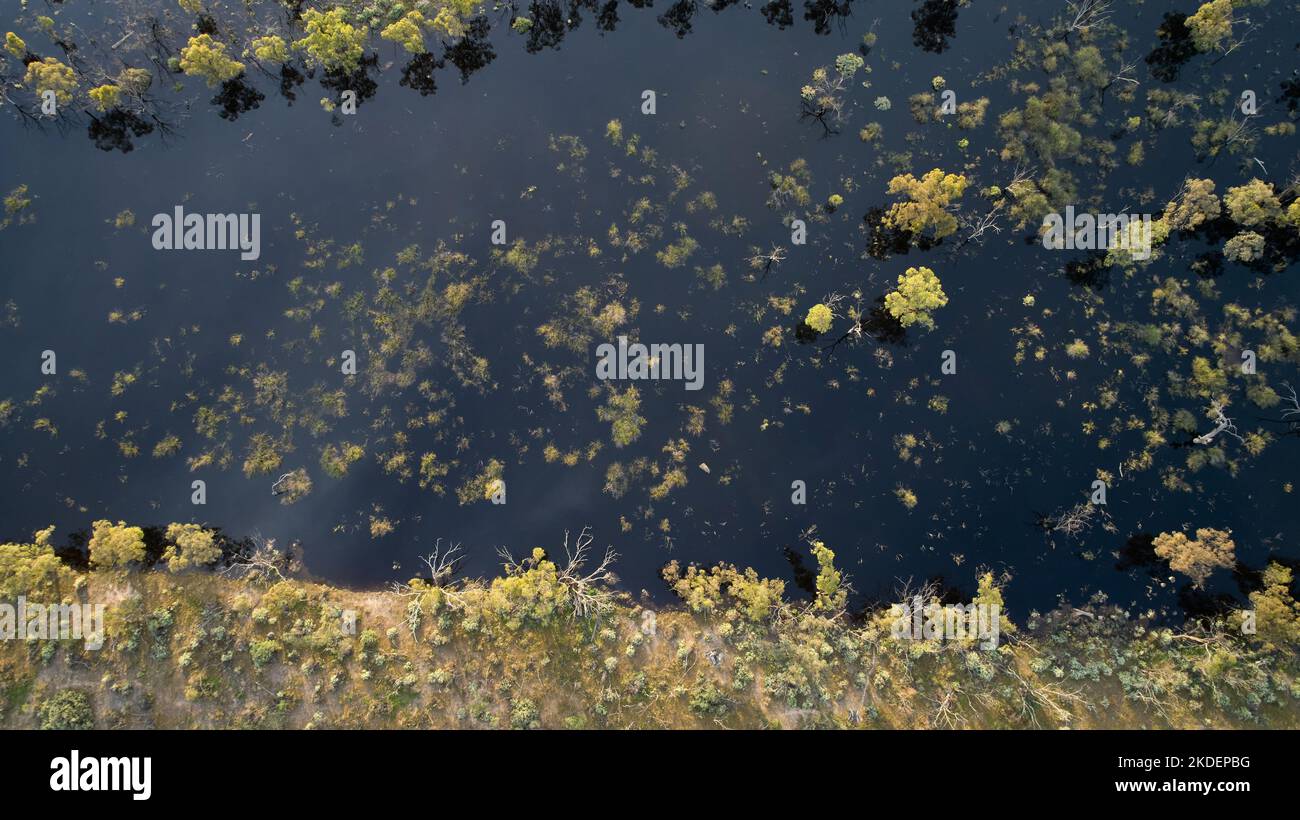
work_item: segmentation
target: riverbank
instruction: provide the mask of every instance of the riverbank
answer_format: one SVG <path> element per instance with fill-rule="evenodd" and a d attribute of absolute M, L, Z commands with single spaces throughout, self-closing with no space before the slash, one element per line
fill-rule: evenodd
<path fill-rule="evenodd" d="M 1013 623 L 1003 617 L 997 649 L 981 649 L 977 640 L 900 637 L 888 609 L 853 619 L 844 611 L 845 585 L 828 546 L 815 544 L 817 595 L 810 601 L 791 601 L 782 583 L 725 565 L 705 569 L 668 564 L 664 576 L 683 601 L 679 608 L 648 608 L 606 585 L 613 562 L 597 562 L 582 539 L 505 564 L 503 576 L 480 580 L 452 580 L 449 560 L 431 559 L 429 577 L 382 592 L 360 592 L 287 578 L 276 565 L 238 557 L 220 573 L 207 569 L 74 569 L 53 554 L 46 531 L 29 544 L 0 544 L 0 599 L 105 605 L 104 645 L 97 651 L 79 639 L 0 641 L 0 724 L 8 728 L 380 728 L 865 728 L 980 727 L 1099 728 L 1300 728 L 1300 666 L 1295 649 L 1300 613 L 1282 582 L 1253 595 L 1256 634 L 1242 634 L 1240 613 L 1183 631 L 1158 628 L 1099 599 Z M 987 575 L 973 603 L 1001 607 L 1003 591 Z"/>

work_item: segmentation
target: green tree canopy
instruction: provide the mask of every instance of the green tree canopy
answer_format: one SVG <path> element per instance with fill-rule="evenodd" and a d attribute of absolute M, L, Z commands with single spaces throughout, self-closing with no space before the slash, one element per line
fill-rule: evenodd
<path fill-rule="evenodd" d="M 931 269 L 924 267 L 907 269 L 898 279 L 898 288 L 885 296 L 885 306 L 889 313 L 893 316 L 905 327 L 919 324 L 927 328 L 933 328 L 935 324 L 929 312 L 948 304 L 948 299 L 941 286 L 941 282 Z"/>
<path fill-rule="evenodd" d="M 91 563 L 97 567 L 114 568 L 124 568 L 134 562 L 142 562 L 145 557 L 145 546 L 143 538 L 143 530 L 139 527 L 132 527 L 120 521 L 115 525 L 107 520 L 97 520 L 93 524 L 89 549 Z"/>

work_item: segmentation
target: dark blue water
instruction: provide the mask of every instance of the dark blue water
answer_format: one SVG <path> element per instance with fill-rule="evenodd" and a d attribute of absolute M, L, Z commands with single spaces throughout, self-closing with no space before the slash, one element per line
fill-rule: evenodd
<path fill-rule="evenodd" d="M 496 58 L 463 83 L 452 65 L 429 97 L 399 86 L 402 55 L 390 43 L 378 46 L 377 88 L 356 116 L 331 118 L 316 102 L 333 94 L 307 78 L 291 106 L 264 76 L 248 82 L 266 95 L 257 107 L 231 120 L 219 117 L 202 82 L 182 77 L 172 134 L 135 138 L 132 151 L 98 151 L 83 128 L 34 128 L 15 117 L 0 118 L 0 188 L 26 183 L 34 196 L 34 223 L 0 231 L 0 301 L 18 304 L 20 324 L 0 329 L 5 375 L 0 395 L 23 405 L 44 384 L 54 389 L 37 407 L 23 406 L 3 432 L 0 521 L 7 539 L 57 523 L 61 537 L 100 517 L 152 525 L 191 520 L 301 544 L 307 569 L 319 579 L 368 588 L 411 576 L 436 539 L 463 543 L 468 574 L 492 574 L 500 548 L 558 547 L 565 531 L 591 526 L 599 543 L 612 543 L 625 588 L 667 598 L 658 569 L 669 559 L 754 566 L 763 575 L 795 580 L 809 529 L 836 550 L 840 564 L 864 599 L 888 597 L 905 581 L 937 578 L 969 594 L 983 569 L 1008 574 L 1007 599 L 1014 611 L 1048 607 L 1104 590 L 1118 603 L 1178 611 L 1167 566 L 1116 566 L 1130 537 L 1200 525 L 1233 530 L 1239 560 L 1257 570 L 1270 557 L 1297 558 L 1292 477 L 1296 440 L 1279 440 L 1236 474 L 1208 466 L 1189 477 L 1190 491 L 1162 487 L 1160 467 L 1182 466 L 1186 452 L 1161 448 L 1156 468 L 1117 478 L 1141 431 L 1111 436 L 1111 448 L 1080 426 L 1144 417 L 1143 394 L 1179 357 L 1158 357 L 1144 369 L 1102 353 L 1098 322 L 1149 321 L 1150 283 L 1184 273 L 1198 247 L 1177 250 L 1131 278 L 1116 272 L 1101 292 L 1088 292 L 1062 275 L 1068 257 L 1010 228 L 953 256 L 949 245 L 881 260 L 867 256 L 864 213 L 886 203 L 889 177 L 906 170 L 969 169 L 977 187 L 1007 182 L 1011 167 L 997 161 L 996 115 L 1017 102 L 1002 79 L 982 77 L 1012 55 L 1013 14 L 982 6 L 962 9 L 954 38 L 941 54 L 914 46 L 910 4 L 856 4 L 822 33 L 796 8 L 791 26 L 770 25 L 755 9 L 700 7 L 681 38 L 655 19 L 662 9 L 620 8 L 620 24 L 600 33 L 588 14 L 556 47 L 529 51 L 503 25 L 492 37 Z M 436 360 L 420 372 L 450 400 L 429 402 L 414 387 L 369 397 L 328 362 L 342 350 L 367 348 L 364 324 L 349 321 L 335 298 L 304 322 L 285 313 L 321 297 L 307 292 L 336 281 L 345 295 L 375 292 L 373 272 L 396 267 L 399 283 L 425 280 L 394 260 L 408 244 L 429 253 L 440 243 L 468 255 L 483 279 L 460 318 L 473 351 L 489 360 L 493 388 L 481 393 L 457 384 L 436 322 L 416 329 Z M 619 275 L 642 308 L 632 325 L 644 341 L 704 343 L 706 389 L 688 394 L 678 382 L 640 384 L 646 421 L 641 439 L 616 451 L 598 420 L 593 356 L 542 347 L 534 329 L 564 310 L 560 299 Z M 828 292 L 883 294 L 906 267 L 925 263 L 938 273 L 950 300 L 933 332 L 909 332 L 903 346 L 866 341 L 825 352 L 794 342 L 793 323 Z M 280 470 L 249 479 L 240 471 L 249 435 L 278 430 L 253 399 L 250 376 L 262 364 L 288 375 L 290 397 L 305 408 L 310 388 L 345 389 L 348 415 L 318 437 L 298 427 Z M 1196 166 L 1185 127 L 1160 132 L 1140 169 L 1122 167 L 1103 182 L 1094 169 L 1076 167 L 1082 194 L 1116 210 L 1149 188 L 1156 213 L 1189 172 L 1219 182 L 1219 191 L 1250 178 L 1234 159 Z M 761 282 L 744 281 L 749 246 L 789 243 L 780 214 L 765 207 L 767 175 L 805 157 L 814 201 L 845 194 L 846 204 L 824 222 L 812 224 L 808 243 Z M 234 254 L 155 251 L 150 245 L 148 219 L 179 204 L 194 212 L 248 211 L 262 214 L 262 255 L 255 263 Z M 799 86 L 872 30 L 870 87 L 853 89 L 843 134 L 799 120 Z M 643 456 L 664 464 L 667 440 L 683 437 L 684 404 L 703 406 L 710 414 L 686 459 L 688 485 L 655 502 L 639 483 L 622 500 L 603 494 L 605 467 Z M 1274 89 L 1295 54 L 1283 28 L 1260 31 L 1253 48 L 1185 71 L 1171 86 L 1137 70 L 1144 87 L 1185 87 L 1220 72 L 1260 78 Z M 906 98 L 944 76 L 960 98 L 991 98 L 989 124 L 975 132 L 915 125 Z M 228 424 L 232 463 L 191 471 L 185 463 L 204 449 L 193 415 L 230 387 L 245 395 L 246 422 Z M 459 459 L 443 498 L 384 473 L 375 457 L 403 430 L 416 468 L 421 452 Z M 1115 473 L 1106 508 L 1114 529 L 1048 540 L 1034 521 L 1085 500 L 1099 469 Z M 1295 303 L 1292 269 L 1260 280 L 1243 268 L 1216 278 L 1220 301 L 1200 300 L 1210 317 L 1228 300 L 1268 309 Z M 623 260 L 604 239 L 611 222 L 628 228 L 627 212 L 644 195 L 665 209 L 665 235 Z M 490 222 L 504 219 L 511 236 L 558 246 L 525 276 L 491 260 Z M 505 462 L 509 501 L 458 505 L 454 489 L 481 461 Z M 367 457 L 334 481 L 318 468 L 319 448 L 343 439 L 367 445 Z M 606 122 L 617 117 L 659 155 L 653 172 L 604 140 Z M 567 410 L 552 406 L 523 356 L 579 372 L 564 385 Z M 336 249 L 360 242 L 364 261 L 309 267 L 299 229 Z M 654 258 L 680 221 L 701 245 L 687 265 L 666 271 Z M 1280 188 L 1295 162 L 1295 140 L 1262 140 L 1256 153 Z M 1015 363 L 1011 328 L 1035 321 L 1045 331 L 1046 361 Z M 269 491 L 278 473 L 306 466 L 315 481 L 311 495 L 289 507 Z M 1164 8 L 1125 10 L 1138 59 L 1152 47 Z M 580 449 L 603 440 L 600 454 L 577 465 L 545 464 L 541 448 Z M 734 383 L 734 421 L 720 424 L 708 402 L 724 378 Z M 1120 407 L 1089 411 L 1099 385 L 1121 367 Z M 581 138 L 588 152 L 576 174 L 565 151 L 548 148 L 552 136 Z M 721 263 L 729 275 L 717 293 L 700 285 L 693 268 Z M 751 318 L 771 295 L 795 297 L 795 314 Z M 728 237 L 708 227 L 713 215 L 749 219 L 744 237 Z M 406 420 L 446 408 L 449 421 L 437 430 L 409 428 Z M 183 442 L 179 455 L 159 460 L 148 453 L 166 433 Z M 687 211 L 684 203 L 710 190 L 719 202 L 717 214 Z M 919 464 L 899 459 L 894 439 L 915 435 Z M 1084 338 L 1094 354 L 1086 361 L 1066 360 L 1061 348 Z M 884 142 L 868 145 L 856 137 L 866 122 L 881 122 Z M 790 326 L 778 351 L 759 338 L 773 324 Z M 58 352 L 59 376 L 39 373 L 40 351 Z M 690 189 L 672 200 L 673 166 L 691 175 Z M 392 535 L 371 539 L 373 513 L 398 525 Z M 1219 572 L 1210 590 L 1240 595 L 1231 573 Z M 1300 380 L 1293 365 L 1273 364 L 1271 383 Z M 207 505 L 190 505 L 191 480 L 207 481 Z M 1028 4 L 1027 22 L 1045 21 L 1055 4 Z M 115 373 L 137 373 L 137 383 L 114 397 Z M 790 504 L 792 480 L 809 487 L 806 507 Z M 655 89 L 654 117 L 639 113 L 643 89 Z M 139 321 L 110 323 L 110 310 L 142 311 Z M 903 484 L 920 500 L 908 511 L 894 495 Z M 942 375 L 939 355 L 954 350 L 960 367 Z M 114 229 L 114 215 L 130 209 L 134 228 Z M 142 454 L 125 459 L 118 439 L 129 438 Z M 938 394 L 949 400 L 943 415 L 926 406 Z M 31 430 L 48 417 L 58 436 Z M 583 249 L 590 237 L 602 245 L 591 259 Z M 892 109 L 877 112 L 872 100 L 888 96 Z"/>

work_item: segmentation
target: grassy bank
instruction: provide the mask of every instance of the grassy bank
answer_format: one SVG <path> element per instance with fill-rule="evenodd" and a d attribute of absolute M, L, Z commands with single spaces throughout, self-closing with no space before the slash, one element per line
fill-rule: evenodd
<path fill-rule="evenodd" d="M 114 554 L 124 565 L 78 569 L 54 554 L 48 530 L 28 544 L 0 544 L 0 600 L 105 604 L 105 645 L 93 651 L 80 640 L 9 640 L 0 642 L 0 724 L 7 727 L 198 728 L 443 727 L 555 728 L 766 727 L 1300 727 L 1300 669 L 1295 650 L 1300 614 L 1289 593 L 1290 573 L 1275 564 L 1264 589 L 1251 596 L 1258 631 L 1242 635 L 1239 613 L 1182 630 L 1163 629 L 1100 600 L 1003 624 L 998 648 L 985 651 L 974 640 L 917 640 L 893 636 L 888 609 L 851 618 L 845 611 L 846 589 L 829 547 L 812 545 L 819 568 L 813 600 L 790 601 L 782 583 L 724 565 L 706 569 L 669 564 L 664 577 L 682 599 L 680 606 L 649 609 L 606 585 L 612 564 L 595 561 L 584 540 L 505 563 L 503 576 L 482 580 L 453 580 L 448 556 L 432 560 L 425 578 L 387 591 L 357 592 L 289 578 L 266 554 L 229 557 L 196 568 L 174 549 L 166 560 L 144 569 L 133 550 L 110 552 L 139 529 L 97 532 L 100 559 Z M 1001 605 L 1003 591 L 986 575 L 975 601 Z"/>

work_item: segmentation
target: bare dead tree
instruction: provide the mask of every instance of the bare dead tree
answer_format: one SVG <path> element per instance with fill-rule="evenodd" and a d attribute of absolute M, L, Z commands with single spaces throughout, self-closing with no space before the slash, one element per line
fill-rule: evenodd
<path fill-rule="evenodd" d="M 847 341 L 857 342 L 861 337 L 876 338 L 867 330 L 866 321 L 868 312 L 862 303 L 862 296 L 861 292 L 854 292 L 853 297 L 853 303 L 842 309 L 841 305 L 846 299 L 845 295 L 834 293 L 827 295 L 823 301 L 830 309 L 834 318 L 846 318 L 850 321 L 848 329 L 835 340 L 821 349 L 822 355 L 829 357 L 839 345 Z"/>
<path fill-rule="evenodd" d="M 1195 444 L 1210 445 L 1218 434 L 1225 433 L 1235 438 L 1240 442 L 1243 441 L 1232 419 L 1226 416 L 1221 405 L 1217 401 L 1211 405 L 1211 412 L 1214 416 L 1215 428 L 1206 434 L 1193 438 Z"/>
<path fill-rule="evenodd" d="M 1052 520 L 1051 532 L 1058 532 L 1070 537 L 1077 537 L 1087 532 L 1093 525 L 1093 519 L 1099 507 L 1090 503 L 1082 502 L 1056 517 Z"/>
<path fill-rule="evenodd" d="M 444 601 L 455 609 L 463 609 L 463 600 L 451 579 L 459 562 L 463 557 L 460 553 L 461 547 L 459 543 L 451 544 L 443 551 L 440 537 L 430 554 L 419 559 L 428 569 L 429 579 L 420 578 L 406 583 L 393 582 L 391 591 L 407 600 L 406 623 L 412 637 L 418 637 L 418 629 L 423 617 L 425 595 L 432 589 L 438 589 Z"/>
<path fill-rule="evenodd" d="M 1238 18 L 1233 14 L 1227 22 L 1234 35 L 1227 48 L 1210 65 L 1215 65 L 1230 54 L 1245 44 L 1251 34 L 1260 27 L 1252 22 L 1248 17 Z"/>
<path fill-rule="evenodd" d="M 429 571 L 429 584 L 440 587 L 445 586 L 454 572 L 457 564 L 462 560 L 463 556 L 458 554 L 462 548 L 460 543 L 450 544 L 445 552 L 441 550 L 441 537 L 435 543 L 434 550 L 427 556 L 421 559 Z"/>
<path fill-rule="evenodd" d="M 814 119 L 824 128 L 824 137 L 839 133 L 836 127 L 843 120 L 844 98 L 848 77 L 838 71 L 822 69 L 811 84 L 804 87 L 801 96 L 801 119 Z"/>
<path fill-rule="evenodd" d="M 1065 21 L 1065 28 L 1066 36 L 1073 33 L 1085 31 L 1090 28 L 1104 23 L 1111 15 L 1111 0 L 1072 0 L 1066 3 L 1067 11 L 1067 17 Z"/>
<path fill-rule="evenodd" d="M 1114 527 L 1108 514 L 1103 507 L 1087 502 L 1080 502 L 1067 510 L 1051 515 L 1039 515 L 1038 524 L 1050 537 L 1058 534 L 1076 540 L 1085 535 L 1100 521 L 1104 530 L 1113 531 Z"/>
<path fill-rule="evenodd" d="M 937 728 L 956 729 L 964 727 L 968 722 L 962 714 L 959 705 L 959 701 L 962 691 L 959 682 L 944 688 L 943 693 L 935 695 L 931 699 L 935 706 L 935 712 L 930 718 L 930 727 Z"/>
<path fill-rule="evenodd" d="M 294 473 L 290 472 L 281 475 L 273 484 L 271 490 L 272 496 L 277 496 L 289 491 L 284 488 L 285 483 L 293 478 Z"/>
<path fill-rule="evenodd" d="M 1179 113 L 1182 109 L 1191 107 L 1200 100 L 1199 95 L 1174 91 L 1171 94 L 1171 103 L 1161 116 L 1153 118 L 1153 125 L 1158 129 L 1174 127 L 1180 124 Z"/>
<path fill-rule="evenodd" d="M 1101 95 L 1103 98 L 1116 83 L 1125 83 L 1135 87 L 1141 84 L 1133 75 L 1137 68 L 1137 60 L 1127 61 L 1128 62 L 1121 61 L 1118 68 L 1111 73 L 1107 81 L 1101 89 Z"/>
<path fill-rule="evenodd" d="M 252 580 L 261 583 L 269 583 L 288 580 L 288 576 L 300 569 L 300 564 L 293 550 L 282 551 L 276 547 L 275 538 L 265 538 L 258 532 L 249 537 L 253 547 L 250 551 L 234 556 L 220 573 L 228 577 Z"/>
<path fill-rule="evenodd" d="M 1066 723 L 1074 717 L 1069 707 L 1084 707 L 1091 711 L 1092 707 L 1082 695 L 1082 690 L 1068 690 L 1058 685 L 1025 678 L 1016 668 L 1014 664 L 1008 664 L 1005 669 L 1020 683 L 1021 712 L 1023 717 L 1027 718 L 1034 728 L 1041 728 L 1039 717 L 1040 710 L 1058 723 Z"/>
<path fill-rule="evenodd" d="M 589 527 L 584 527 L 570 547 L 570 535 L 567 530 L 563 541 L 567 563 L 559 572 L 559 579 L 568 587 L 574 615 L 581 618 L 605 613 L 613 607 L 614 597 L 612 587 L 618 580 L 611 568 L 618 556 L 612 547 L 608 547 L 599 563 L 589 571 L 584 570 L 593 539 Z"/>
<path fill-rule="evenodd" d="M 1288 429 L 1280 435 L 1295 436 L 1300 436 L 1300 399 L 1297 395 L 1296 389 L 1286 382 L 1282 382 L 1282 386 L 1286 394 L 1283 398 L 1281 418 L 1272 418 L 1258 417 L 1260 420 L 1286 424 Z"/>
<path fill-rule="evenodd" d="M 1289 383 L 1283 382 L 1284 389 L 1288 392 L 1287 403 L 1288 407 L 1283 412 L 1283 418 L 1294 427 L 1300 424 L 1300 399 L 1298 399 L 1296 390 Z"/>
<path fill-rule="evenodd" d="M 982 215 L 978 216 L 971 214 L 959 214 L 958 218 L 962 236 L 952 249 L 949 255 L 954 255 L 967 244 L 973 242 L 982 246 L 986 233 L 1001 233 L 999 219 L 1006 206 L 1006 199 L 1001 199 L 989 210 Z"/>
<path fill-rule="evenodd" d="M 591 570 L 584 569 L 589 561 L 590 547 L 594 540 L 589 527 L 584 527 L 571 545 L 570 532 L 566 530 L 563 543 L 567 563 L 561 567 L 556 561 L 558 581 L 567 589 L 572 615 L 577 618 L 586 618 L 605 614 L 615 605 L 615 592 L 612 588 L 617 579 L 612 567 L 618 556 L 611 546 L 607 548 L 600 562 Z M 508 575 L 520 574 L 534 567 L 536 562 L 531 558 L 517 562 L 504 547 L 498 550 Z"/>
<path fill-rule="evenodd" d="M 785 248 L 774 243 L 770 250 L 765 253 L 755 246 L 750 246 L 751 255 L 748 260 L 749 266 L 755 271 L 762 270 L 761 280 L 765 280 L 770 273 L 773 267 L 778 265 L 785 260 L 787 253 Z"/>

